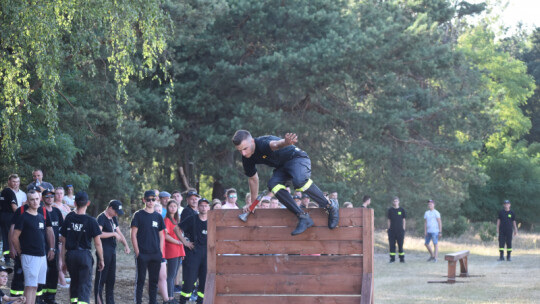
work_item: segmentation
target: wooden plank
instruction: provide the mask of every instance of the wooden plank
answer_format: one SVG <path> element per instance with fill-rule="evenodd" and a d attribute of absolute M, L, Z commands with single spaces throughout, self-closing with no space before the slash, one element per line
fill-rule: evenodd
<path fill-rule="evenodd" d="M 208 216 L 207 225 L 207 273 L 215 273 L 216 267 L 215 269 L 216 261 L 216 250 L 215 246 L 216 242 L 216 228 L 215 223 L 217 222 L 215 219 L 217 214 L 213 212 L 209 212 Z"/>
<path fill-rule="evenodd" d="M 373 284 L 373 274 L 371 273 L 366 273 L 363 275 L 362 282 L 362 289 L 361 293 L 362 295 L 360 304 L 371 304 L 373 301 L 373 291 L 374 287 Z"/>
<path fill-rule="evenodd" d="M 358 274 L 362 273 L 362 256 L 302 256 L 283 255 L 279 256 L 218 256 L 217 259 L 216 273 L 221 275 L 228 274 L 277 274 L 300 275 L 317 275 L 340 274 L 349 273 L 354 274 Z"/>
<path fill-rule="evenodd" d="M 317 241 L 334 240 L 338 241 L 343 240 L 358 240 L 362 239 L 362 227 L 338 227 L 332 230 L 331 230 L 326 227 L 311 227 L 301 234 L 293 236 L 291 235 L 292 227 L 216 227 L 216 239 L 220 241 L 239 240 L 237 241 L 246 240 L 273 241 L 299 241 L 304 240 Z"/>
<path fill-rule="evenodd" d="M 365 273 L 373 273 L 374 267 L 374 245 L 373 241 L 374 235 L 374 213 L 373 209 L 366 209 L 367 212 L 363 212 L 363 220 L 365 224 L 362 231 L 362 243 L 364 256 L 363 261 L 363 269 Z"/>
<path fill-rule="evenodd" d="M 203 304 L 213 304 L 215 301 L 216 295 L 216 291 L 215 280 L 216 276 L 215 273 L 208 273 L 206 279 L 206 283 L 204 293 L 205 297 L 204 298 Z"/>
<path fill-rule="evenodd" d="M 362 241 L 232 241 L 228 242 L 217 242 L 215 247 L 217 254 L 339 254 L 343 255 L 362 254 Z"/>
<path fill-rule="evenodd" d="M 241 214 L 241 210 L 228 209 L 230 210 L 221 209 L 223 210 L 212 210 L 216 215 L 215 221 L 217 227 L 224 226 L 282 226 L 295 227 L 297 223 L 297 219 L 296 216 L 286 209 L 256 209 L 255 213 L 249 215 L 247 222 L 241 221 L 237 216 Z M 363 208 L 342 208 L 340 211 L 340 219 L 338 225 L 342 227 L 347 226 L 362 226 L 362 214 L 364 213 Z M 308 209 L 310 216 L 314 221 L 315 226 L 327 227 L 328 221 L 328 216 L 325 211 L 319 208 Z"/>
<path fill-rule="evenodd" d="M 464 250 L 466 251 L 462 251 L 454 253 L 446 254 L 445 256 L 445 260 L 450 261 L 456 261 L 461 259 L 469 255 L 470 251 L 468 250 Z"/>
<path fill-rule="evenodd" d="M 358 304 L 361 300 L 361 296 L 328 296 L 324 295 L 302 296 L 286 296 L 282 295 L 274 296 L 259 296 L 261 295 L 253 296 L 229 295 L 218 295 L 216 298 L 215 304 L 255 304 L 253 303 L 262 304 Z"/>
<path fill-rule="evenodd" d="M 238 275 L 234 274 L 220 275 L 216 275 L 216 294 L 288 294 L 292 295 L 313 294 L 324 294 L 359 295 L 361 291 L 362 279 L 362 275 L 352 274 L 330 275 L 299 275 L 277 274 L 251 275 Z"/>

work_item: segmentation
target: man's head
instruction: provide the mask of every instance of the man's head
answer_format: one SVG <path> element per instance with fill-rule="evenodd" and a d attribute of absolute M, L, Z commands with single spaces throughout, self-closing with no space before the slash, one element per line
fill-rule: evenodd
<path fill-rule="evenodd" d="M 143 203 L 145 204 L 145 208 L 153 210 L 156 199 L 156 195 L 154 190 L 146 190 L 143 197 Z"/>
<path fill-rule="evenodd" d="M 427 202 L 428 208 L 430 210 L 434 210 L 434 206 L 435 204 L 433 200 L 431 199 L 430 198 Z"/>
<path fill-rule="evenodd" d="M 250 158 L 253 154 L 255 150 L 255 142 L 253 138 L 249 132 L 245 130 L 239 130 L 237 131 L 236 131 L 232 139 L 233 143 L 238 151 L 242 154 L 242 156 L 246 158 Z"/>
<path fill-rule="evenodd" d="M 56 191 L 47 189 L 43 191 L 42 196 L 44 203 L 48 206 L 52 206 L 52 204 L 54 201 L 55 196 L 55 192 Z"/>
<path fill-rule="evenodd" d="M 27 194 L 27 203 L 30 209 L 36 209 L 39 207 L 40 203 L 40 193 L 34 190 L 29 190 Z"/>
<path fill-rule="evenodd" d="M 512 203 L 508 200 L 506 200 L 503 202 L 503 206 L 506 211 L 510 210 L 511 204 Z"/>
<path fill-rule="evenodd" d="M 174 190 L 171 194 L 171 199 L 175 200 L 178 204 L 178 206 L 180 206 L 183 199 L 183 198 L 180 191 L 178 190 Z"/>
<path fill-rule="evenodd" d="M 331 192 L 330 191 L 329 198 L 330 199 L 332 199 L 337 200 L 338 198 L 338 193 L 335 191 Z"/>
<path fill-rule="evenodd" d="M 16 191 L 18 191 L 20 186 L 20 179 L 18 175 L 16 174 L 11 174 L 8 178 L 8 187 Z"/>
<path fill-rule="evenodd" d="M 236 189 L 232 188 L 231 188 L 226 191 L 226 200 L 231 204 L 236 204 L 237 200 L 237 193 Z"/>
<path fill-rule="evenodd" d="M 63 187 L 59 187 L 55 189 L 55 196 L 54 201 L 58 203 L 62 203 L 64 196 L 64 189 Z"/>
<path fill-rule="evenodd" d="M 371 197 L 369 195 L 365 195 L 362 200 L 364 206 L 366 207 L 370 205 L 371 201 Z"/>
<path fill-rule="evenodd" d="M 165 191 L 161 191 L 159 194 L 159 199 L 162 206 L 166 206 L 172 195 Z"/>
<path fill-rule="evenodd" d="M 88 195 L 85 191 L 80 191 L 75 194 L 75 199 L 74 199 L 76 208 L 79 208 L 87 206 L 89 204 L 89 200 Z"/>
<path fill-rule="evenodd" d="M 8 278 L 8 274 L 12 273 L 13 271 L 13 269 L 12 268 L 8 268 L 3 266 L 0 266 L 0 286 L 4 286 L 7 284 Z"/>
<path fill-rule="evenodd" d="M 42 183 L 43 173 L 41 169 L 37 169 L 32 172 L 33 179 L 34 181 L 38 180 Z"/>
<path fill-rule="evenodd" d="M 394 196 L 392 200 L 392 202 L 393 206 L 397 208 L 398 207 L 399 207 L 400 200 L 399 199 L 397 196 Z"/>
<path fill-rule="evenodd" d="M 276 209 L 274 208 L 280 208 L 279 204 L 279 200 L 275 197 L 272 197 L 270 200 L 270 208 Z"/>
<path fill-rule="evenodd" d="M 293 198 L 297 205 L 300 206 L 301 204 L 301 196 L 295 195 L 294 194 Z"/>
<path fill-rule="evenodd" d="M 301 204 L 306 207 L 307 207 L 310 201 L 310 197 L 305 193 L 303 193 L 301 200 Z"/>
<path fill-rule="evenodd" d="M 111 200 L 109 203 L 108 208 L 113 216 L 119 216 L 124 214 L 123 208 L 122 207 L 122 203 L 118 200 Z"/>
<path fill-rule="evenodd" d="M 198 193 L 194 190 L 191 190 L 187 192 L 186 197 L 187 204 L 193 209 L 195 210 L 197 209 L 198 201 L 200 197 Z"/>
<path fill-rule="evenodd" d="M 268 200 L 262 200 L 261 203 L 260 208 L 263 209 L 269 209 L 270 207 L 270 201 Z"/>
<path fill-rule="evenodd" d="M 210 209 L 210 202 L 205 198 L 200 198 L 197 203 L 198 205 L 199 214 L 203 215 L 207 214 Z"/>
<path fill-rule="evenodd" d="M 352 208 L 354 207 L 352 203 L 350 202 L 346 202 L 343 204 L 343 208 Z"/>

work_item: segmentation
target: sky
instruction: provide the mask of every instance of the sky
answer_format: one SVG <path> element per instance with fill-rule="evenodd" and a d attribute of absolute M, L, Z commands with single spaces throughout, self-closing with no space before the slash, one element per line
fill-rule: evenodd
<path fill-rule="evenodd" d="M 527 29 L 532 29 L 536 26 L 540 26 L 540 0 L 490 0 L 489 2 L 495 5 L 494 13 L 501 14 L 501 22 L 506 26 L 515 29 L 520 21 L 524 24 Z M 469 0 L 470 3 L 487 2 L 484 0 Z M 508 5 L 504 11 L 500 8 L 507 3 Z"/>

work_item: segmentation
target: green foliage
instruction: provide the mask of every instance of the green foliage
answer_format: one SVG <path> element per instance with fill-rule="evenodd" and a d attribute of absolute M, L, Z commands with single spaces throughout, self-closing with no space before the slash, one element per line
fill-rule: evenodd
<path fill-rule="evenodd" d="M 465 233 L 468 229 L 469 227 L 469 223 L 466 217 L 459 215 L 458 217 L 450 219 L 445 219 L 443 228 L 444 232 L 445 235 L 451 237 L 459 237 Z"/>
<path fill-rule="evenodd" d="M 494 241 L 497 235 L 496 226 L 493 222 L 482 222 L 477 225 L 477 230 L 481 240 L 484 242 L 490 242 Z"/>

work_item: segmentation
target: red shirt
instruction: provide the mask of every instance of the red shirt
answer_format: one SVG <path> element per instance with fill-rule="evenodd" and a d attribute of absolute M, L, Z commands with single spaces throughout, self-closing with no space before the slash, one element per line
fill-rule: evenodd
<path fill-rule="evenodd" d="M 184 246 L 172 243 L 166 240 L 165 239 L 164 252 L 164 258 L 166 259 L 170 259 L 178 257 L 182 257 L 185 256 Z M 167 233 L 175 240 L 179 240 L 179 239 L 174 232 L 175 225 L 167 216 L 164 221 Z"/>

